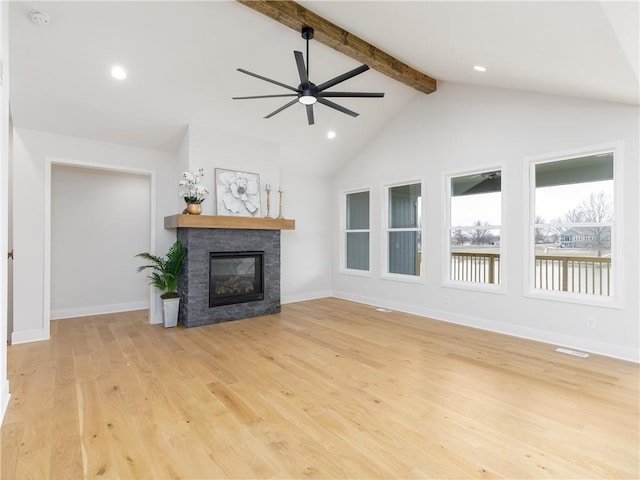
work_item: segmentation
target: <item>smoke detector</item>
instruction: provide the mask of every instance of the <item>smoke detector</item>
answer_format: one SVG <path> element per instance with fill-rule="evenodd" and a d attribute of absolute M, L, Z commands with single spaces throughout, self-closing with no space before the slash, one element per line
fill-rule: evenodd
<path fill-rule="evenodd" d="M 29 15 L 32 21 L 36 24 L 40 26 L 45 26 L 49 24 L 50 23 L 50 19 L 47 13 L 40 10 L 32 10 Z"/>

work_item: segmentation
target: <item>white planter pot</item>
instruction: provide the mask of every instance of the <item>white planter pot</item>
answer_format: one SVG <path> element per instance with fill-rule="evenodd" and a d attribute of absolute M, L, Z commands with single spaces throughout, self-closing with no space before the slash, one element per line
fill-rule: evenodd
<path fill-rule="evenodd" d="M 173 327 L 177 326 L 179 307 L 180 298 L 171 298 L 167 299 L 163 299 L 163 320 L 165 328 Z"/>

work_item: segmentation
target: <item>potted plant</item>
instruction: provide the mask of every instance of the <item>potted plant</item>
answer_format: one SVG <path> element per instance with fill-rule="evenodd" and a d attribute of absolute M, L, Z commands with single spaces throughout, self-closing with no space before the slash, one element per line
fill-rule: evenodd
<path fill-rule="evenodd" d="M 201 204 L 204 200 L 209 192 L 205 187 L 199 184 L 200 178 L 204 176 L 204 169 L 200 168 L 192 172 L 183 172 L 182 176 L 183 178 L 179 182 L 179 186 L 184 188 L 180 193 L 180 195 L 185 201 L 187 205 L 185 209 L 182 213 L 198 215 L 202 213 L 202 208 Z"/>
<path fill-rule="evenodd" d="M 148 277 L 150 281 L 149 283 L 165 293 L 160 296 L 163 300 L 163 319 L 165 328 L 171 327 L 175 327 L 177 324 L 180 296 L 177 292 L 178 283 L 183 271 L 184 261 L 187 251 L 186 247 L 179 241 L 176 241 L 169 250 L 167 254 L 164 258 L 145 252 L 135 255 L 152 263 L 138 267 L 137 272 L 140 272 L 146 269 L 151 269 L 152 273 Z"/>

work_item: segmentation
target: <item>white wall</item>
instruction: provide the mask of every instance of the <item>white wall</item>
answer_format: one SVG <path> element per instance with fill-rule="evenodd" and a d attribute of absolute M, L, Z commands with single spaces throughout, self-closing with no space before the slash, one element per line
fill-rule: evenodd
<path fill-rule="evenodd" d="M 45 339 L 48 330 L 44 319 L 48 315 L 49 305 L 45 305 L 44 288 L 45 262 L 44 256 L 45 248 L 45 168 L 48 160 L 56 159 L 88 165 L 109 166 L 115 169 L 126 168 L 152 172 L 155 182 L 155 188 L 152 192 L 152 214 L 155 221 L 156 252 L 163 255 L 175 240 L 175 232 L 163 229 L 163 217 L 176 213 L 177 180 L 178 176 L 176 155 L 155 151 L 105 143 L 25 129 L 16 129 L 14 133 L 13 151 L 14 211 L 14 249 L 15 253 L 14 270 L 14 329 L 11 343 L 16 343 Z M 152 310 L 154 323 L 162 322 L 162 313 L 159 295 L 155 295 Z M 112 227 L 119 228 L 116 221 Z"/>
<path fill-rule="evenodd" d="M 284 192 L 283 203 L 284 217 L 296 219 L 296 230 L 281 232 L 282 303 L 287 303 L 331 296 L 332 236 L 331 228 L 333 216 L 331 204 L 331 182 L 328 178 L 308 176 L 290 171 L 282 171 L 281 181 Z M 274 216 L 277 215 L 277 201 L 272 203 L 274 207 Z"/>
<path fill-rule="evenodd" d="M 178 150 L 178 162 L 177 168 L 179 176 L 181 173 L 189 170 L 189 141 L 190 137 L 189 132 L 189 128 L 187 128 L 184 135 L 180 146 Z M 185 203 L 183 199 L 177 195 L 175 200 L 177 208 L 176 212 L 181 212 L 185 207 Z"/>
<path fill-rule="evenodd" d="M 10 132 L 9 95 L 9 59 L 8 55 L 9 21 L 9 2 L 1 2 L 0 7 L 0 62 L 2 66 L 2 77 L 0 81 L 0 423 L 1 425 L 10 397 L 7 370 L 7 349 L 8 299 L 7 295 L 8 289 L 8 260 L 4 253 L 8 251 L 9 203 L 9 184 Z"/>
<path fill-rule="evenodd" d="M 188 150 L 183 143 L 181 150 L 181 165 L 185 165 L 182 158 L 186 149 L 188 157 L 188 169 L 192 171 L 202 167 L 206 173 L 201 182 L 211 193 L 202 204 L 203 209 L 202 214 L 209 215 L 216 215 L 215 169 L 219 168 L 259 174 L 261 191 L 262 215 L 266 213 L 266 199 L 264 189 L 265 184 L 278 185 L 280 173 L 280 165 L 278 157 L 278 148 L 276 144 L 197 126 L 191 125 L 187 133 L 188 139 Z"/>
<path fill-rule="evenodd" d="M 333 207 L 338 212 L 340 191 L 372 185 L 372 222 L 373 278 L 356 277 L 338 273 L 338 255 L 333 256 L 333 289 L 336 296 L 478 327 L 565 345 L 638 361 L 639 330 L 638 273 L 638 179 L 638 107 L 452 84 L 442 82 L 436 93 L 419 97 L 333 178 Z M 526 226 L 527 219 L 525 177 L 528 157 L 618 141 L 624 144 L 624 174 L 620 180 L 625 211 L 623 248 L 617 261 L 626 266 L 621 284 L 623 308 L 604 308 L 525 297 L 527 237 Z M 506 219 L 503 228 L 506 270 L 505 295 L 442 287 L 444 224 L 443 174 L 496 165 L 503 165 L 503 194 L 507 199 Z M 382 209 L 381 184 L 412 179 L 426 178 L 423 195 L 426 255 L 426 284 L 413 284 L 380 279 Z M 333 227 L 333 250 L 338 253 L 340 225 L 336 216 Z M 596 319 L 597 329 L 587 329 L 586 316 Z M 444 303 L 445 296 L 450 298 L 450 305 Z"/>
<path fill-rule="evenodd" d="M 266 215 L 266 195 L 264 188 L 266 184 L 271 184 L 271 216 L 275 218 L 278 214 L 278 187 L 284 190 L 283 213 L 286 218 L 296 219 L 296 230 L 281 232 L 281 301 L 285 303 L 307 299 L 329 296 L 331 291 L 331 222 L 330 183 L 328 179 L 309 176 L 281 168 L 279 157 L 280 153 L 278 145 L 271 143 L 191 125 L 181 146 L 179 155 L 181 167 L 190 169 L 205 168 L 205 176 L 201 182 L 212 192 L 203 204 L 203 214 L 213 215 L 216 211 L 215 206 L 214 169 L 220 168 L 260 174 L 262 215 Z"/>
<path fill-rule="evenodd" d="M 145 262 L 134 256 L 138 253 L 149 251 L 151 246 L 150 223 L 151 176 L 146 175 L 62 165 L 53 165 L 51 180 L 51 319 L 64 318 L 149 308 L 149 293 L 147 277 L 136 272 L 137 266 Z"/>
<path fill-rule="evenodd" d="M 292 172 L 280 172 L 278 145 L 197 127 L 191 125 L 177 154 L 159 152 L 24 129 L 14 130 L 14 238 L 16 256 L 14 282 L 14 308 L 15 324 L 12 336 L 13 344 L 47 338 L 47 330 L 44 320 L 49 309 L 44 295 L 45 255 L 45 227 L 43 222 L 46 200 L 42 193 L 45 189 L 47 164 L 52 162 L 77 163 L 84 167 L 96 166 L 149 171 L 155 174 L 155 190 L 151 194 L 155 212 L 151 214 L 155 220 L 156 252 L 163 255 L 175 240 L 176 230 L 164 230 L 163 217 L 179 213 L 184 206 L 178 195 L 178 181 L 182 171 L 205 168 L 203 183 L 212 193 L 203 204 L 203 214 L 215 214 L 214 168 L 221 168 L 260 173 L 261 186 L 268 182 L 275 187 L 282 185 L 285 191 L 284 210 L 286 218 L 296 218 L 296 231 L 282 231 L 282 302 L 329 296 L 331 288 L 331 226 L 330 183 L 328 179 L 308 177 Z M 77 298 L 60 303 L 53 290 L 52 307 L 66 313 L 75 308 L 90 308 L 103 305 L 104 300 L 95 298 L 83 305 L 77 305 Z M 155 295 L 153 323 L 161 322 L 160 297 Z M 103 219 L 105 224 L 117 229 L 124 227 L 122 221 Z M 272 216 L 277 215 L 277 194 L 272 199 Z M 265 215 L 266 197 L 262 191 L 262 208 Z M 61 233 L 59 243 L 65 237 Z"/>

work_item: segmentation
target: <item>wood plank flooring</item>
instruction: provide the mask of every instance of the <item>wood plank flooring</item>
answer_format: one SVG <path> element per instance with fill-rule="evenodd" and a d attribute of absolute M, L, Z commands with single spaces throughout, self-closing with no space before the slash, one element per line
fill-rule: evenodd
<path fill-rule="evenodd" d="M 146 311 L 54 321 L 51 341 L 9 347 L 8 360 L 12 396 L 1 433 L 1 476 L 2 480 L 108 478 L 132 479 L 283 478 L 581 478 L 639 478 L 639 365 L 597 356 L 582 359 L 556 353 L 553 346 L 509 337 L 399 313 L 379 313 L 372 307 L 334 299 L 324 299 L 283 306 L 282 314 L 190 329 L 149 326 Z"/>

